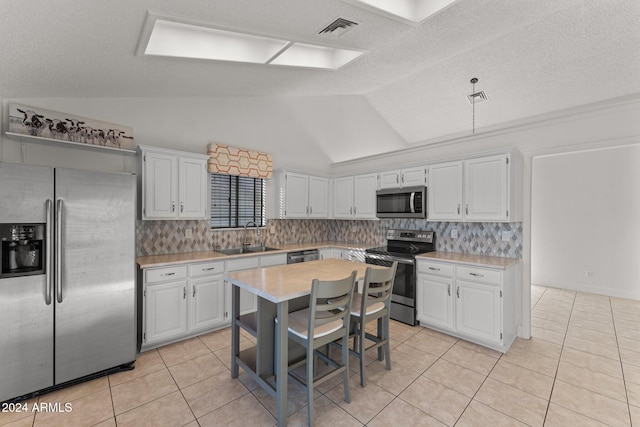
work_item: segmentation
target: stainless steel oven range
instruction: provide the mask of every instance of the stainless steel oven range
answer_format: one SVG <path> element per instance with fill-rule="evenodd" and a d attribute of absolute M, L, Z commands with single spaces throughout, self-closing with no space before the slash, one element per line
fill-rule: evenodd
<path fill-rule="evenodd" d="M 416 298 L 415 292 L 416 288 L 416 268 L 415 255 L 435 251 L 435 231 L 391 229 L 387 231 L 387 246 L 367 249 L 365 255 L 365 262 L 370 264 L 389 266 L 395 261 L 399 262 L 394 283 L 391 301 L 391 318 L 412 325 L 417 325 L 415 304 Z"/>

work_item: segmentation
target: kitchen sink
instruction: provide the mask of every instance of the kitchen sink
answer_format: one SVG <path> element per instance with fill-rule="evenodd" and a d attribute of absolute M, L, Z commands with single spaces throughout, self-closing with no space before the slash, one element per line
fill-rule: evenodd
<path fill-rule="evenodd" d="M 249 253 L 264 252 L 280 250 L 276 248 L 264 246 L 252 246 L 254 247 L 233 248 L 223 249 L 219 249 L 215 251 L 226 255 L 231 255 Z"/>

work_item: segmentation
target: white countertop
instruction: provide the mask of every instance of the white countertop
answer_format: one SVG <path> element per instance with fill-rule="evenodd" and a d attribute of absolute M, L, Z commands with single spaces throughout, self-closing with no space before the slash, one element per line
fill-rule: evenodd
<path fill-rule="evenodd" d="M 447 262 L 459 264 L 465 264 L 480 267 L 497 268 L 505 270 L 520 262 L 520 259 L 516 258 L 499 257 L 448 252 L 442 252 L 436 251 L 415 256 L 417 260 L 425 259 L 427 260 Z"/>

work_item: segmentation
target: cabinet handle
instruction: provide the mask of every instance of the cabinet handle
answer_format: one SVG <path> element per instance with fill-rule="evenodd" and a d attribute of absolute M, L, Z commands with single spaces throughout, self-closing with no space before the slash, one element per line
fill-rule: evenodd
<path fill-rule="evenodd" d="M 175 272 L 171 272 L 167 273 L 162 273 L 161 276 L 170 276 L 175 275 Z"/>
<path fill-rule="evenodd" d="M 357 207 L 354 207 L 353 209 L 353 213 L 355 216 L 357 212 L 356 211 Z"/>
<path fill-rule="evenodd" d="M 180 203 L 180 212 L 182 213 L 184 209 L 184 205 L 182 201 Z"/>
<path fill-rule="evenodd" d="M 460 204 L 458 204 L 457 209 L 457 214 L 460 214 L 460 206 L 461 208 Z"/>
<path fill-rule="evenodd" d="M 183 287 L 183 299 L 186 299 L 186 287 Z"/>
<path fill-rule="evenodd" d="M 399 177 L 400 176 L 396 175 L 396 183 L 399 183 Z"/>
<path fill-rule="evenodd" d="M 309 214 L 312 214 L 312 208 L 310 205 L 309 210 Z"/>
<path fill-rule="evenodd" d="M 350 207 L 350 215 L 353 215 L 353 207 Z"/>
<path fill-rule="evenodd" d="M 196 292 L 196 287 L 194 286 L 193 288 L 192 297 L 195 298 Z"/>
<path fill-rule="evenodd" d="M 402 174 L 401 181 L 403 184 L 404 182 L 404 174 Z"/>
<path fill-rule="evenodd" d="M 201 271 L 208 271 L 215 270 L 215 267 L 211 267 L 207 268 L 202 268 Z"/>
<path fill-rule="evenodd" d="M 175 212 L 175 203 L 176 202 L 172 201 L 172 212 Z"/>
<path fill-rule="evenodd" d="M 451 296 L 451 284 L 448 284 L 448 296 Z"/>
<path fill-rule="evenodd" d="M 436 271 L 440 271 L 440 268 L 430 267 L 428 267 L 430 271 L 431 270 Z"/>
<path fill-rule="evenodd" d="M 460 298 L 459 293 L 459 287 L 458 285 L 456 292 L 458 300 Z"/>
<path fill-rule="evenodd" d="M 468 216 L 468 204 L 466 204 L 465 211 L 465 212 Z"/>
<path fill-rule="evenodd" d="M 471 275 L 477 277 L 484 277 L 484 275 L 482 274 L 476 273 L 470 272 L 472 273 L 468 273 Z"/>

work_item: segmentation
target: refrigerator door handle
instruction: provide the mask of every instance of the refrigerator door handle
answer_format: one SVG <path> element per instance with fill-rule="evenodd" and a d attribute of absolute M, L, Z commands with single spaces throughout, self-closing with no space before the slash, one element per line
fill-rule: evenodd
<path fill-rule="evenodd" d="M 56 293 L 56 299 L 58 303 L 63 303 L 62 286 L 62 224 L 62 218 L 63 204 L 64 204 L 62 199 L 58 199 L 56 205 L 56 260 L 55 271 Z"/>
<path fill-rule="evenodd" d="M 46 305 L 51 305 L 52 301 L 52 293 L 53 279 L 51 258 L 52 256 L 52 250 L 53 232 L 52 228 L 53 224 L 53 211 L 52 207 L 53 203 L 52 199 L 47 199 L 45 204 L 46 214 L 46 234 L 47 232 L 45 247 L 46 255 L 45 259 L 46 283 L 46 290 L 45 299 Z"/>

